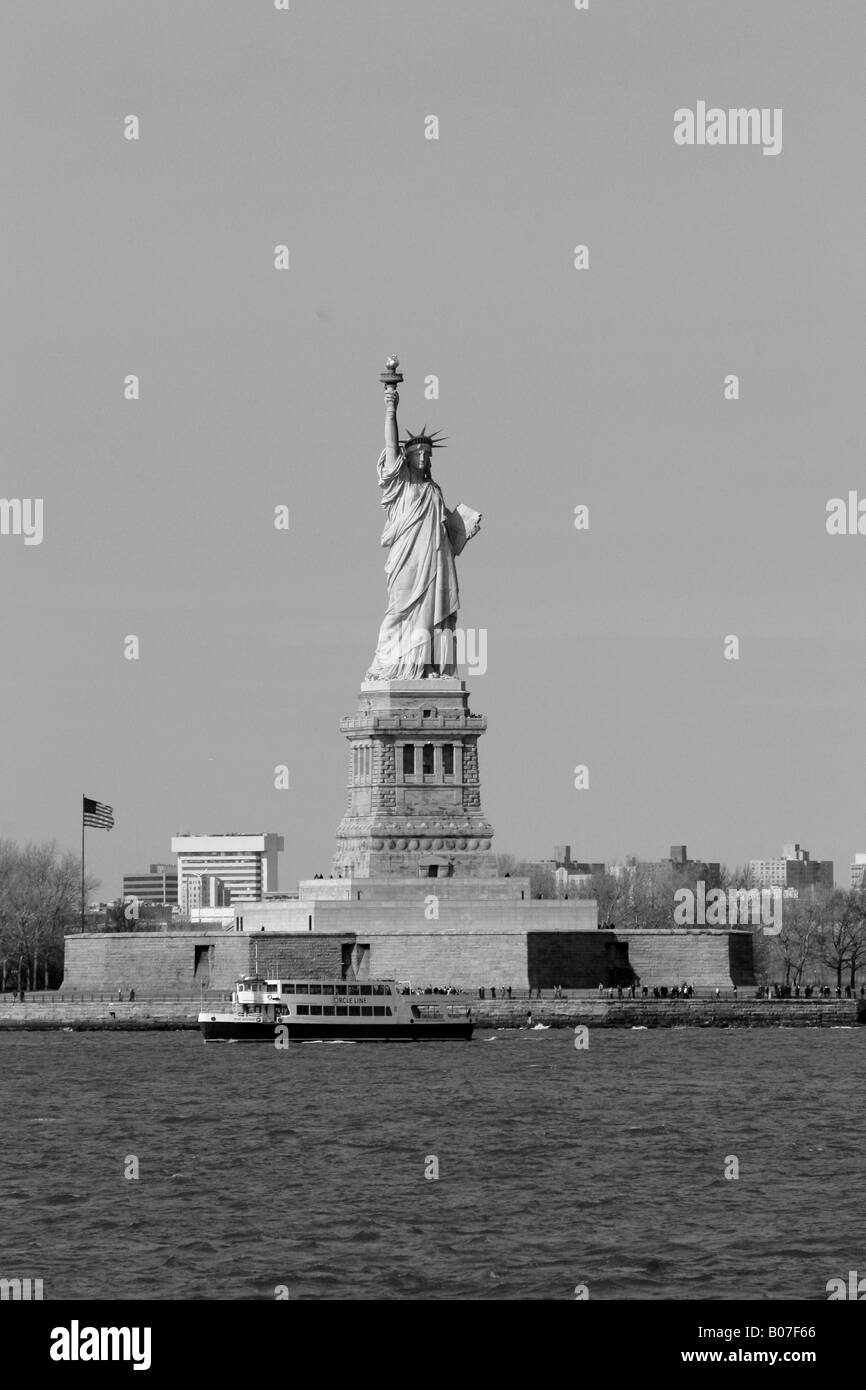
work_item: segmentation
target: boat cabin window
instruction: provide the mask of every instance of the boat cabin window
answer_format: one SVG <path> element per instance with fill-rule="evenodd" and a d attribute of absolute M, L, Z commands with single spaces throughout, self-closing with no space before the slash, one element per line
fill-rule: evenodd
<path fill-rule="evenodd" d="M 329 984 L 323 984 L 321 987 L 321 991 L 323 995 L 328 995 L 333 996 L 335 991 L 334 986 Z"/>
<path fill-rule="evenodd" d="M 294 994 L 295 991 L 295 987 L 293 983 L 283 982 L 282 985 L 282 994 Z"/>
<path fill-rule="evenodd" d="M 297 1005 L 297 1016 L 308 1016 L 309 1012 L 309 1006 L 305 1005 Z"/>
<path fill-rule="evenodd" d="M 361 995 L 370 995 L 373 991 L 371 985 L 360 985 L 360 991 Z"/>
<path fill-rule="evenodd" d="M 317 983 L 310 983 L 307 988 L 307 992 L 312 995 L 319 995 L 322 991 L 321 985 Z"/>

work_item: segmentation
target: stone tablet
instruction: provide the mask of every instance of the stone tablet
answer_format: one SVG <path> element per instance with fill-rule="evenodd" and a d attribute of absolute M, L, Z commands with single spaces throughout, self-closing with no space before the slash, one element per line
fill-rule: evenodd
<path fill-rule="evenodd" d="M 454 555 L 459 555 L 469 539 L 476 533 L 480 517 L 479 513 L 462 504 L 458 504 L 457 508 L 447 514 L 445 521 L 445 526 Z"/>

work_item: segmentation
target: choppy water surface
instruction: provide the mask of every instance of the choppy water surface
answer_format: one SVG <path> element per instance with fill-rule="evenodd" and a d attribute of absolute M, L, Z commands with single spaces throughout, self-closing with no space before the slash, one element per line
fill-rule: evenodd
<path fill-rule="evenodd" d="M 260 1299 L 285 1284 L 291 1298 L 573 1298 L 575 1284 L 588 1284 L 591 1298 L 826 1298 L 826 1280 L 865 1266 L 863 1086 L 866 1029 L 591 1032 L 589 1051 L 576 1051 L 570 1030 L 479 1033 L 473 1042 L 400 1045 L 306 1044 L 281 1052 L 267 1046 L 203 1045 L 197 1034 L 0 1034 L 2 1277 L 43 1277 L 46 1298 Z M 738 1158 L 739 1180 L 724 1180 L 726 1158 Z M 123 1178 L 129 1155 L 139 1159 L 139 1180 Z M 428 1156 L 438 1158 L 439 1180 L 424 1177 Z"/>

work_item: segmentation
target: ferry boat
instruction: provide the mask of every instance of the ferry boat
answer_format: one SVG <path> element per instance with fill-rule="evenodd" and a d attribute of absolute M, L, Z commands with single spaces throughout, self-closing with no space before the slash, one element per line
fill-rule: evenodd
<path fill-rule="evenodd" d="M 230 1008 L 203 1010 L 198 1017 L 204 1041 L 253 1041 L 280 1044 L 315 1040 L 400 1041 L 471 1039 L 474 1028 L 471 1006 L 454 995 L 421 995 L 405 993 L 396 981 L 298 980 L 269 979 L 261 975 L 244 976 L 236 983 Z"/>

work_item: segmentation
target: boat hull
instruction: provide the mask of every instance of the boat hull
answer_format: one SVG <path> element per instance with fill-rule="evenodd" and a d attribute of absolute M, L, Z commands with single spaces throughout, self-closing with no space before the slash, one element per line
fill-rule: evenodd
<path fill-rule="evenodd" d="M 457 1019 L 438 1022 L 420 1020 L 401 1024 L 379 1019 L 366 1019 L 348 1024 L 342 1019 L 302 1022 L 293 1019 L 276 1024 L 272 1022 L 243 1022 L 239 1020 L 200 1018 L 200 1027 L 204 1041 L 264 1042 L 273 1045 L 287 1039 L 290 1044 L 311 1041 L 402 1042 L 441 1040 L 471 1040 L 475 1023 Z"/>

